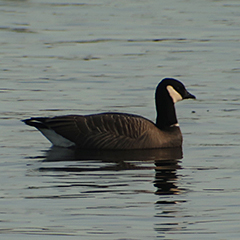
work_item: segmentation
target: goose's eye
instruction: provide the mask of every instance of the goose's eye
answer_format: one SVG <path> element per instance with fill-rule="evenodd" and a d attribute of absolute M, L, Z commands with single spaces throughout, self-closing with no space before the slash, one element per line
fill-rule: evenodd
<path fill-rule="evenodd" d="M 181 92 L 182 88 L 179 86 L 178 85 L 175 89 L 177 90 L 175 91 Z"/>
<path fill-rule="evenodd" d="M 177 89 L 178 92 L 184 92 L 184 87 L 182 86 L 178 86 Z"/>

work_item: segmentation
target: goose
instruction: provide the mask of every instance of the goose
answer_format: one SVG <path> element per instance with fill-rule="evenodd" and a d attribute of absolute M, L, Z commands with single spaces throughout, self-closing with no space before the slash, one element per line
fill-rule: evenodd
<path fill-rule="evenodd" d="M 170 148 L 181 147 L 183 140 L 181 131 L 178 123 L 174 104 L 181 100 L 190 98 L 195 99 L 196 97 L 187 91 L 184 85 L 178 80 L 171 78 L 164 78 L 158 85 L 156 89 L 155 96 L 157 117 L 155 123 L 141 116 L 127 113 L 107 112 L 98 114 L 84 115 L 70 115 L 51 117 L 39 117 L 22 120 L 25 124 L 36 128 L 55 146 L 68 148 L 73 147 L 80 149 L 109 150 L 151 149 L 162 148 Z"/>

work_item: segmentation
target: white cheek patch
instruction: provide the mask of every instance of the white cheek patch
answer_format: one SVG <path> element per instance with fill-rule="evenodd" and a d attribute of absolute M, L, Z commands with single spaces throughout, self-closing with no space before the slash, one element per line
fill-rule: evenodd
<path fill-rule="evenodd" d="M 167 88 L 167 89 L 169 93 L 169 94 L 173 100 L 174 104 L 175 103 L 182 100 L 183 98 L 182 97 L 172 86 L 168 85 Z"/>

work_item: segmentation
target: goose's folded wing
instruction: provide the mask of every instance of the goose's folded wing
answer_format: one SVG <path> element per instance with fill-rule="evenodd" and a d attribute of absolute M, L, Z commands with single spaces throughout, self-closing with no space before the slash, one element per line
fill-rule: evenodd
<path fill-rule="evenodd" d="M 38 126 L 34 125 L 40 130 L 44 128 L 50 129 L 57 133 L 57 134 L 74 143 L 78 146 L 82 148 L 107 149 L 126 149 L 139 148 L 145 140 L 147 130 L 155 125 L 146 119 L 135 115 L 123 114 L 104 114 L 100 114 L 84 116 L 75 115 L 63 116 L 51 118 L 36 118 L 34 122 L 42 122 Z"/>

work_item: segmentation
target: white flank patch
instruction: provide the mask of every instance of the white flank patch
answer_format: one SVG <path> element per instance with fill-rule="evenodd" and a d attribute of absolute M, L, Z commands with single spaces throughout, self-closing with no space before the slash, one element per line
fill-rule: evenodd
<path fill-rule="evenodd" d="M 181 95 L 170 85 L 169 86 L 168 84 L 167 89 L 170 95 L 173 100 L 174 104 L 175 103 L 182 100 L 183 99 Z"/>
<path fill-rule="evenodd" d="M 49 129 L 39 129 L 40 132 L 55 146 L 62 147 L 70 147 L 75 146 L 75 143 L 74 143 L 58 134 L 54 131 Z"/>

